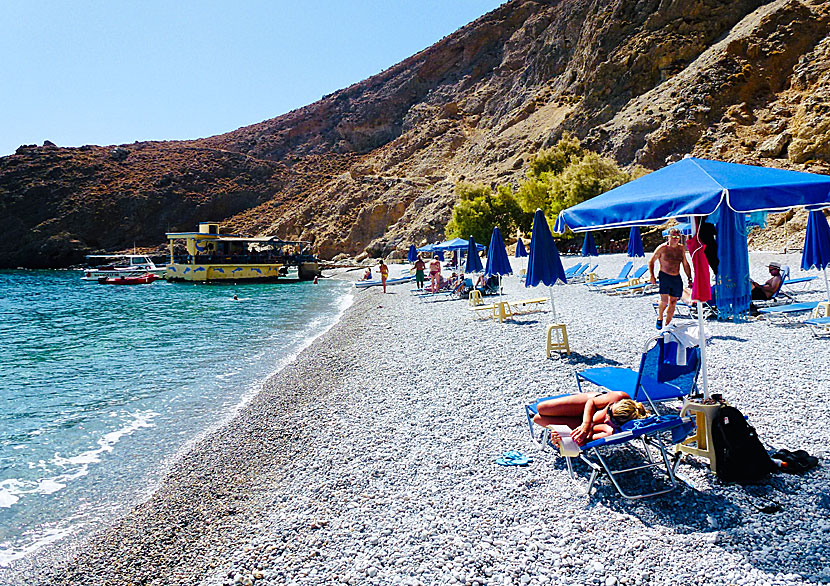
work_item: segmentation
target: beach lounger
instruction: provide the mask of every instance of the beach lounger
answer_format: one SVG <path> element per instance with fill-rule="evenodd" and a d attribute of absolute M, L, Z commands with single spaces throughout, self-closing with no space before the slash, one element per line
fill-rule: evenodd
<path fill-rule="evenodd" d="M 817 317 L 809 319 L 804 322 L 803 323 L 811 327 L 813 334 L 817 337 L 825 337 L 830 336 L 830 317 L 826 316 L 824 317 Z"/>
<path fill-rule="evenodd" d="M 568 277 L 568 284 L 585 282 L 589 274 L 593 274 L 593 271 L 595 271 L 599 264 L 595 264 L 589 271 L 587 262 L 583 267 L 578 270 L 574 275 Z"/>
<path fill-rule="evenodd" d="M 539 298 L 527 299 L 525 300 L 510 302 L 510 307 L 512 315 L 519 315 L 546 311 L 546 308 L 542 306 L 550 299 L 546 297 L 541 297 Z"/>
<path fill-rule="evenodd" d="M 782 286 L 786 288 L 786 291 L 792 295 L 809 291 L 812 288 L 808 285 L 819 278 L 816 276 L 805 276 L 796 278 L 784 280 Z"/>
<path fill-rule="evenodd" d="M 643 266 L 638 269 L 631 278 L 609 283 L 598 287 L 592 287 L 591 290 L 598 292 L 607 293 L 612 292 L 616 289 L 633 285 L 637 285 L 642 283 L 642 278 L 647 270 L 647 266 Z"/>
<path fill-rule="evenodd" d="M 813 311 L 818 306 L 818 302 L 804 302 L 800 303 L 793 303 L 768 307 L 759 308 L 759 315 L 768 319 L 769 323 L 773 323 L 777 321 L 782 321 L 792 323 L 795 318 L 804 313 Z"/>
<path fill-rule="evenodd" d="M 658 292 L 658 285 L 650 283 L 650 281 L 644 281 L 638 278 L 637 283 L 622 285 L 612 290 L 608 291 L 608 294 L 624 296 L 629 295 L 644 295 Z"/>
<path fill-rule="evenodd" d="M 633 267 L 633 263 L 630 261 L 624 265 L 619 274 L 616 278 L 612 279 L 603 279 L 585 282 L 588 287 L 595 287 L 610 284 L 613 282 L 620 282 L 627 279 Z"/>
<path fill-rule="evenodd" d="M 657 403 L 686 397 L 695 389 L 700 366 L 700 352 L 698 347 L 686 348 L 686 365 L 678 365 L 670 359 L 677 354 L 677 347 L 660 336 L 650 339 L 642 356 L 638 370 L 614 367 L 601 367 L 584 370 L 576 375 L 578 389 L 586 381 L 609 390 L 624 391 L 635 400 L 648 402 L 654 415 L 644 419 L 631 421 L 623 425 L 618 433 L 584 444 L 576 453 L 562 454 L 573 477 L 572 458 L 578 458 L 592 468 L 587 491 L 589 495 L 600 474 L 605 472 L 620 495 L 628 499 L 637 499 L 667 493 L 677 486 L 675 470 L 681 456 L 678 452 L 670 459 L 668 452 L 669 447 L 686 439 L 694 428 L 693 419 L 673 413 L 658 414 Z M 619 467 L 604 453 L 609 447 L 627 444 L 639 439 L 642 458 L 633 466 Z M 624 487 L 620 478 L 640 473 L 645 470 L 655 470 L 662 473 L 667 480 L 663 486 L 648 490 L 644 485 L 640 491 Z M 538 403 L 556 397 L 546 397 L 526 406 L 526 415 L 531 435 L 537 443 L 550 445 L 549 433 L 533 423 L 533 418 L 538 412 Z"/>
<path fill-rule="evenodd" d="M 588 266 L 588 262 L 583 265 L 582 263 L 578 263 L 564 270 L 566 277 L 569 277 L 574 274 L 581 269 Z"/>

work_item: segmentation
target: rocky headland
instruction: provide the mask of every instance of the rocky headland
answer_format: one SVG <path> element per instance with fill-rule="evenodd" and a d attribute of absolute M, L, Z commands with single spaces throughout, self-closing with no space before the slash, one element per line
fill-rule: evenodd
<path fill-rule="evenodd" d="M 641 0 L 512 0 L 423 51 L 374 76 L 282 116 L 224 134 L 198 140 L 64 148 L 51 144 L 21 146 L 14 155 L 0 158 L 0 210 L 8 236 L 0 244 L 0 267 L 51 267 L 71 265 L 90 252 L 160 247 L 166 231 L 192 230 L 200 220 L 220 221 L 227 231 L 313 241 L 322 257 L 389 254 L 413 243 L 440 239 L 450 215 L 455 184 L 461 180 L 489 184 L 516 183 L 525 176 L 527 159 L 568 132 L 623 165 L 638 164 L 653 170 L 684 154 L 816 172 L 830 173 L 830 5 L 820 0 Z M 756 247 L 785 242 L 789 223 L 776 221 L 766 234 L 753 237 Z"/>

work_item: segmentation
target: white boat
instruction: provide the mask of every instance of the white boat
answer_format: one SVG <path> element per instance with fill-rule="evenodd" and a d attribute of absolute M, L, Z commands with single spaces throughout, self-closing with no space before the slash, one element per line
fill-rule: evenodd
<path fill-rule="evenodd" d="M 82 280 L 97 282 L 103 278 L 114 278 L 137 277 L 150 273 L 159 278 L 163 277 L 166 269 L 166 265 L 156 265 L 147 255 L 125 254 L 116 255 L 88 255 L 86 258 L 88 266 L 83 269 Z"/>

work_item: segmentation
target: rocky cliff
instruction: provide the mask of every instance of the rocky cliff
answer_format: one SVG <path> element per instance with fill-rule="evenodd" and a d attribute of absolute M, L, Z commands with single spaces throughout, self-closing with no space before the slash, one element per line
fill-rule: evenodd
<path fill-rule="evenodd" d="M 76 262 L 86 252 L 159 245 L 165 231 L 192 230 L 201 219 L 221 221 L 225 229 L 313 241 L 324 258 L 343 253 L 385 254 L 419 242 L 441 238 L 453 201 L 453 186 L 460 180 L 487 183 L 517 182 L 523 177 L 528 157 L 570 131 L 586 145 L 626 165 L 636 163 L 655 169 L 683 154 L 830 173 L 830 3 L 814 0 L 512 0 L 425 50 L 379 74 L 288 114 L 222 135 L 194 141 L 146 143 L 108 147 L 59 148 L 52 145 L 20 147 L 15 155 L 0 158 L 0 210 L 8 236 L 0 244 L 0 266 L 58 266 Z"/>

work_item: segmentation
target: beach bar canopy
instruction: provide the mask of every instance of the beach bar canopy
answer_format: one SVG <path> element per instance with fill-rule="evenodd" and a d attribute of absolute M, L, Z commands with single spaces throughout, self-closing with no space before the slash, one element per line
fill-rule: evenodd
<path fill-rule="evenodd" d="M 730 213 L 720 215 L 734 216 L 759 211 L 782 211 L 799 205 L 816 210 L 830 205 L 830 176 L 694 158 L 689 157 L 562 211 L 557 219 L 555 230 L 561 234 L 567 228 L 579 233 L 602 228 L 613 228 L 637 226 L 659 223 L 672 219 L 708 216 L 723 206 Z M 705 345 L 701 307 L 698 299 L 704 393 L 708 396 Z"/>

